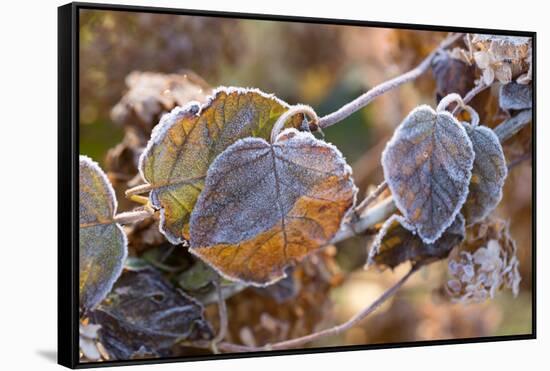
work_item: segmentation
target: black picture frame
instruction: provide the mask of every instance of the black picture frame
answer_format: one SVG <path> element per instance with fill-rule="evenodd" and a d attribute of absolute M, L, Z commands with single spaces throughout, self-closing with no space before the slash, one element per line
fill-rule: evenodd
<path fill-rule="evenodd" d="M 89 368 L 96 367 L 193 361 L 317 353 L 454 344 L 536 339 L 536 305 L 537 301 L 536 290 L 536 209 L 536 148 L 537 144 L 536 129 L 536 74 L 537 32 L 494 29 L 453 27 L 438 25 L 409 24 L 321 18 L 194 10 L 167 8 L 74 2 L 58 7 L 58 363 L 69 368 Z M 79 363 L 79 341 L 78 282 L 79 278 L 78 241 L 79 232 L 78 219 L 78 186 L 79 122 L 79 12 L 83 9 L 187 15 L 324 24 L 331 24 L 419 30 L 493 34 L 532 37 L 533 65 L 532 151 L 533 171 L 532 192 L 533 196 L 532 233 L 533 238 L 532 253 L 533 276 L 532 281 L 533 292 L 532 319 L 532 333 L 528 334 L 395 343 L 330 347 L 200 356 L 134 360 L 121 360 L 102 362 Z"/>

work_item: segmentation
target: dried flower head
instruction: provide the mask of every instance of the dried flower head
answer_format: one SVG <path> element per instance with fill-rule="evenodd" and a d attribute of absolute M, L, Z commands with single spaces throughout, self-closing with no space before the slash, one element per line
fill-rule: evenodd
<path fill-rule="evenodd" d="M 472 35 L 468 34 L 465 38 L 466 49 L 460 48 L 456 48 L 450 53 L 451 57 L 462 60 L 470 64 L 474 63 L 481 71 L 481 75 L 480 79 L 484 84 L 489 85 L 493 83 L 495 79 L 504 85 L 514 80 L 522 84 L 526 84 L 530 82 L 532 78 L 532 55 L 531 38 L 527 37 L 520 37 L 476 34 Z"/>
<path fill-rule="evenodd" d="M 494 297 L 497 291 L 504 287 L 511 289 L 514 295 L 517 296 L 521 279 L 518 268 L 519 262 L 516 255 L 517 249 L 515 242 L 509 235 L 508 224 L 501 220 L 494 220 L 487 223 L 483 223 L 475 226 L 465 242 L 454 251 L 449 260 L 448 267 L 450 278 L 446 284 L 445 290 L 453 302 L 481 302 Z"/>

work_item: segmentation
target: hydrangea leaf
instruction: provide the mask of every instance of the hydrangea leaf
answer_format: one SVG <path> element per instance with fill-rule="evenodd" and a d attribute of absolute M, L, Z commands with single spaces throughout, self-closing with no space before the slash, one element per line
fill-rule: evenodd
<path fill-rule="evenodd" d="M 493 211 L 500 201 L 502 197 L 502 190 L 507 174 L 507 166 L 502 147 L 498 138 L 494 132 L 490 128 L 483 126 L 474 126 L 464 123 L 464 126 L 472 142 L 475 154 L 475 158 L 472 171 L 468 197 L 463 207 L 462 211 L 469 226 L 483 219 Z"/>
<path fill-rule="evenodd" d="M 213 160 L 230 145 L 239 139 L 252 136 L 267 139 L 275 122 L 289 107 L 286 103 L 272 96 L 255 89 L 218 88 L 205 104 L 191 103 L 184 107 L 177 107 L 162 118 L 160 122 L 154 129 L 150 140 L 140 159 L 139 170 L 144 180 L 151 186 L 150 199 L 153 206 L 161 210 L 161 218 L 160 229 L 171 243 L 176 244 L 182 243 L 189 235 L 188 225 L 190 216 L 198 197 L 204 186 L 204 180 L 208 169 Z M 288 126 L 301 127 L 303 115 L 296 115 L 287 122 Z"/>
<path fill-rule="evenodd" d="M 114 191 L 108 179 L 97 163 L 85 156 L 80 156 L 79 177 L 79 271 L 79 296 L 80 308 L 85 311 L 93 308 L 108 294 L 114 282 L 120 275 L 127 252 L 127 238 L 121 227 L 114 221 L 117 205 Z"/>
<path fill-rule="evenodd" d="M 448 227 L 437 241 L 433 243 L 426 243 L 415 233 L 414 228 L 403 216 L 395 215 L 386 220 L 379 232 L 369 252 L 367 264 L 368 266 L 375 264 L 379 266 L 394 268 L 400 264 L 409 261 L 416 264 L 426 264 L 430 262 L 446 258 L 452 249 L 463 241 L 465 237 L 465 223 L 462 215 L 458 214 L 452 224 Z"/>
<path fill-rule="evenodd" d="M 511 82 L 511 83 L 501 86 L 499 96 L 499 104 L 502 109 L 509 110 L 520 110 L 532 108 L 532 86 L 529 84 L 520 84 L 515 82 Z"/>
<path fill-rule="evenodd" d="M 212 328 L 204 318 L 202 305 L 192 298 L 173 288 L 171 284 L 164 279 L 160 273 L 151 267 L 137 272 L 126 270 L 117 281 L 108 297 L 89 315 L 92 322 L 101 325 L 99 336 L 102 344 L 114 359 L 131 359 L 143 351 L 152 356 L 171 356 L 170 349 L 176 341 L 185 340 L 201 340 L 210 339 L 213 335 Z"/>
<path fill-rule="evenodd" d="M 455 219 L 467 197 L 474 157 L 472 144 L 463 126 L 449 112 L 435 112 L 430 106 L 419 106 L 410 113 L 399 126 L 382 154 L 382 164 L 385 177 L 398 208 L 415 228 L 425 243 L 432 243 L 436 241 Z"/>
<path fill-rule="evenodd" d="M 345 215 L 354 203 L 356 190 L 351 177 L 351 170 L 338 150 L 333 146 L 315 138 L 312 134 L 291 129 L 287 129 L 278 136 L 273 144 L 259 138 L 247 138 L 234 143 L 214 161 L 208 172 L 204 191 L 200 196 L 191 217 L 191 251 L 210 265 L 226 278 L 259 286 L 268 285 L 284 277 L 284 269 L 320 248 L 328 244 L 338 230 Z"/>

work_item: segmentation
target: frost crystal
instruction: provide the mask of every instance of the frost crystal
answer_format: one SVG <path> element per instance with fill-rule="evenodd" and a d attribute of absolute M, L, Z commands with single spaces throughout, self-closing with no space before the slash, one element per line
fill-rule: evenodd
<path fill-rule="evenodd" d="M 519 262 L 516 255 L 517 250 L 515 242 L 511 239 L 508 233 L 508 225 L 498 220 L 495 225 L 489 226 L 484 235 L 474 237 L 459 247 L 454 256 L 449 259 L 448 270 L 450 277 L 446 285 L 446 290 L 452 301 L 465 303 L 474 302 L 482 302 L 490 298 L 494 298 L 497 291 L 504 287 L 511 289 L 514 295 L 517 296 L 521 279 L 518 269 Z M 479 245 L 480 241 L 484 244 Z"/>

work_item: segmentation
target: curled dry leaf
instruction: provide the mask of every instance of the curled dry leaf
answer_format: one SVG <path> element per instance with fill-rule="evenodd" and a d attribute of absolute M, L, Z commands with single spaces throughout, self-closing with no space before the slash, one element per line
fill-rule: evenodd
<path fill-rule="evenodd" d="M 209 169 L 205 187 L 191 216 L 191 251 L 209 264 L 229 279 L 245 282 L 258 286 L 268 285 L 284 277 L 284 269 L 288 266 L 329 243 L 339 228 L 344 217 L 354 202 L 356 190 L 351 177 L 351 170 L 340 153 L 334 146 L 316 139 L 312 134 L 287 128 L 271 144 L 260 138 L 246 138 L 232 145 L 217 158 Z"/>
<path fill-rule="evenodd" d="M 409 261 L 415 264 L 419 264 L 423 265 L 434 261 L 446 258 L 454 247 L 460 244 L 463 240 L 465 236 L 465 223 L 462 215 L 458 214 L 452 224 L 447 228 L 439 239 L 433 243 L 425 243 L 414 230 L 414 226 L 409 223 L 405 218 L 399 215 L 393 215 L 384 223 L 377 236 L 369 252 L 367 266 L 374 265 L 393 268 L 404 262 Z"/>
<path fill-rule="evenodd" d="M 127 252 L 127 239 L 121 227 L 114 220 L 117 204 L 113 188 L 99 165 L 86 156 L 80 156 L 79 177 L 79 299 L 81 311 L 86 311 L 92 309 L 108 294 L 114 282 L 120 275 Z"/>
<path fill-rule="evenodd" d="M 482 220 L 494 210 L 502 198 L 502 190 L 507 174 L 507 167 L 502 147 L 498 138 L 494 132 L 490 128 L 483 126 L 473 126 L 467 123 L 463 124 L 472 142 L 475 154 L 475 158 L 472 171 L 468 197 L 463 207 L 462 212 L 466 219 L 467 225 L 473 224 Z"/>
<path fill-rule="evenodd" d="M 126 77 L 125 82 L 128 90 L 121 99 L 113 108 L 111 112 L 111 119 L 118 124 L 137 126 L 147 133 L 151 130 L 153 123 L 157 122 L 163 112 L 168 112 L 177 106 L 181 106 L 191 101 L 204 101 L 205 97 L 210 91 L 208 84 L 191 71 L 181 74 L 168 74 L 134 71 Z"/>
<path fill-rule="evenodd" d="M 397 129 L 382 154 L 382 164 L 385 177 L 394 198 L 396 205 L 418 232 L 425 243 L 434 243 L 454 221 L 467 196 L 474 156 L 471 142 L 463 126 L 448 112 L 435 112 L 430 106 L 420 106 L 411 112 Z"/>
<path fill-rule="evenodd" d="M 512 82 L 514 83 L 502 85 L 500 89 L 499 100 L 499 104 L 502 109 L 507 110 L 519 110 L 528 109 L 532 108 L 532 88 L 531 84 L 521 84 Z"/>
<path fill-rule="evenodd" d="M 210 339 L 213 335 L 212 329 L 203 316 L 203 308 L 198 302 L 178 291 L 155 270 L 150 268 L 138 271 L 125 271 L 121 276 L 106 299 L 89 315 L 92 322 L 101 325 L 99 336 L 101 342 L 113 359 L 131 359 L 146 353 L 152 356 L 170 356 L 170 349 L 176 341 L 185 340 L 201 340 Z"/>
<path fill-rule="evenodd" d="M 289 108 L 287 104 L 273 96 L 254 89 L 226 88 L 218 88 L 204 105 L 191 103 L 182 108 L 175 108 L 171 113 L 164 116 L 161 121 L 154 129 L 150 140 L 140 159 L 139 168 L 142 177 L 151 186 L 150 198 L 152 205 L 161 210 L 161 218 L 160 229 L 171 243 L 176 244 L 182 243 L 189 235 L 189 219 L 198 197 L 204 186 L 204 180 L 208 169 L 213 160 L 229 146 L 239 139 L 252 136 L 268 139 L 275 120 Z M 295 115 L 286 125 L 300 127 L 302 123 L 303 115 Z"/>
<path fill-rule="evenodd" d="M 448 51 L 442 51 L 435 57 L 432 63 L 432 74 L 436 83 L 436 101 L 438 102 L 444 97 L 452 93 L 456 93 L 464 97 L 474 86 L 475 78 L 475 66 L 469 64 L 460 59 L 452 58 Z"/>

